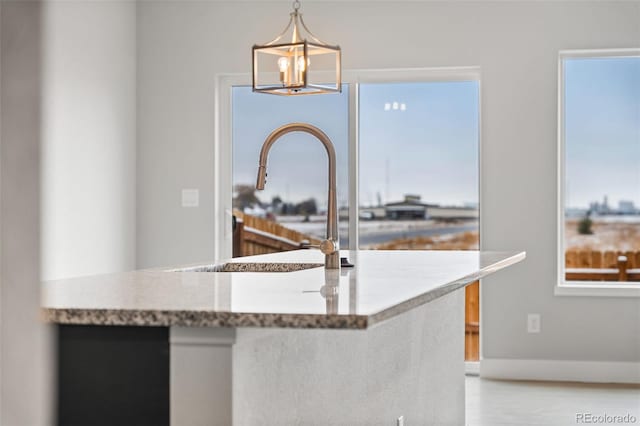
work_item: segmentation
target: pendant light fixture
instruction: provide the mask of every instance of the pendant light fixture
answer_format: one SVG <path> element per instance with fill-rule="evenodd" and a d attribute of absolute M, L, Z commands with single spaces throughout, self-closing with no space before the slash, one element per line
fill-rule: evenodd
<path fill-rule="evenodd" d="M 265 45 L 253 45 L 253 91 L 287 96 L 298 95 L 332 93 L 341 91 L 341 51 L 339 46 L 331 45 L 322 41 L 313 35 L 306 26 L 300 12 L 300 1 L 296 0 L 293 5 L 289 23 L 282 33 Z"/>

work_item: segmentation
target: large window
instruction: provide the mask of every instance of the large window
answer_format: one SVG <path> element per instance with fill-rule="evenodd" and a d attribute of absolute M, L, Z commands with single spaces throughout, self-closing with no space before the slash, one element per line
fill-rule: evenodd
<path fill-rule="evenodd" d="M 431 82 L 361 84 L 359 92 L 359 168 L 360 172 L 359 189 L 360 208 L 359 241 L 360 249 L 479 249 L 478 217 L 479 193 L 479 86 L 477 81 Z"/>
<path fill-rule="evenodd" d="M 293 122 L 306 122 L 321 128 L 335 144 L 338 161 L 338 200 L 341 248 L 388 249 L 479 249 L 479 80 L 471 78 L 443 78 L 428 81 L 382 82 L 343 84 L 343 93 L 321 96 L 282 97 L 253 93 L 248 85 L 231 86 L 232 192 L 232 211 L 237 223 L 242 221 L 245 243 L 233 253 L 237 256 L 292 249 L 307 242 L 318 243 L 325 235 L 327 192 L 327 159 L 322 145 L 305 133 L 293 133 L 285 136 L 273 149 L 269 157 L 268 182 L 263 192 L 255 190 L 258 157 L 262 143 L 268 134 L 281 125 Z M 350 175 L 349 170 L 360 170 L 357 176 Z"/>
<path fill-rule="evenodd" d="M 575 285 L 608 286 L 623 284 L 632 286 L 640 281 L 640 50 L 604 52 L 568 52 L 560 55 L 560 79 L 561 100 L 560 109 L 560 234 L 560 285 Z"/>

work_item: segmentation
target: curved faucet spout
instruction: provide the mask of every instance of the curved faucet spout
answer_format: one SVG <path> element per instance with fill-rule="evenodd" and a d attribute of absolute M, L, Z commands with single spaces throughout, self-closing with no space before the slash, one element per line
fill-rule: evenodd
<path fill-rule="evenodd" d="M 328 157 L 328 198 L 326 240 L 321 245 L 321 249 L 325 256 L 325 265 L 327 269 L 340 269 L 340 264 L 339 251 L 337 198 L 336 157 L 334 146 L 326 134 L 318 128 L 309 124 L 303 123 L 291 123 L 282 126 L 273 131 L 264 141 L 260 154 L 256 189 L 263 190 L 266 183 L 266 178 L 267 174 L 266 170 L 268 155 L 271 148 L 276 141 L 284 135 L 293 132 L 303 132 L 308 133 L 314 136 L 322 143 L 326 150 Z"/>

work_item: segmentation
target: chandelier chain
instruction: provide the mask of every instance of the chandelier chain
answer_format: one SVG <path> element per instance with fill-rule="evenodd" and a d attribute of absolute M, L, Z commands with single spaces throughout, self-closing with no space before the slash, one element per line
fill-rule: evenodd
<path fill-rule="evenodd" d="M 295 0 L 293 3 L 293 7 L 294 11 L 298 11 L 300 7 L 300 2 L 299 0 Z"/>

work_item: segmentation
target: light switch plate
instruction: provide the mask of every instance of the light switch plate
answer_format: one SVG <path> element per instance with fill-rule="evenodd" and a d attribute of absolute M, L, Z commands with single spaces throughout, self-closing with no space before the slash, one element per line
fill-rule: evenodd
<path fill-rule="evenodd" d="M 540 333 L 541 329 L 541 318 L 540 314 L 534 313 L 529 313 L 527 319 L 527 329 L 528 333 Z"/>
<path fill-rule="evenodd" d="M 182 189 L 182 207 L 199 207 L 199 189 Z"/>

